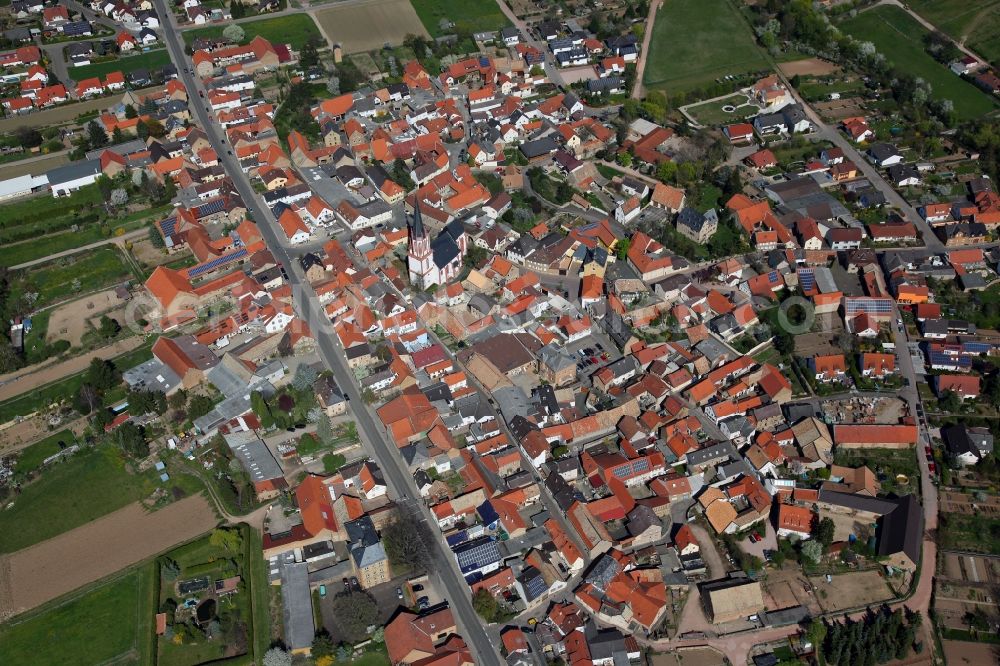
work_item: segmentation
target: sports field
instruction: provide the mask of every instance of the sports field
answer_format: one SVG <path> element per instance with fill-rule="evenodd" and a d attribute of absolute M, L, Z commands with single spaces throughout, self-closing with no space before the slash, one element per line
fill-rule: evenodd
<path fill-rule="evenodd" d="M 995 66 L 1000 65 L 1000 0 L 979 0 L 972 2 L 965 0 L 909 0 L 908 5 L 912 10 L 931 23 L 938 29 L 987 59 Z"/>
<path fill-rule="evenodd" d="M 301 13 L 244 22 L 238 24 L 245 32 L 245 42 L 259 35 L 272 42 L 289 44 L 295 49 L 300 49 L 311 37 L 320 38 L 320 33 L 310 14 Z M 210 37 L 221 38 L 225 25 L 188 30 L 183 33 L 185 42 L 189 44 L 197 37 Z"/>
<path fill-rule="evenodd" d="M 155 565 L 150 563 L 131 570 L 112 580 L 98 584 L 41 608 L 8 624 L 0 625 L 0 643 L 4 646 L 3 662 L 13 664 L 47 664 L 70 663 L 89 664 L 112 663 L 151 663 Z"/>
<path fill-rule="evenodd" d="M 955 75 L 944 65 L 934 60 L 924 49 L 922 41 L 927 32 L 920 24 L 903 10 L 894 6 L 878 6 L 840 24 L 841 29 L 862 41 L 869 41 L 896 67 L 928 82 L 936 99 L 950 99 L 953 103 L 956 114 L 960 120 L 968 120 L 990 112 L 997 107 L 997 103 L 989 96 L 971 83 Z"/>
<path fill-rule="evenodd" d="M 669 95 L 712 84 L 719 78 L 731 74 L 740 74 L 769 68 L 769 64 L 756 43 L 747 23 L 728 0 L 670 0 L 662 3 L 655 20 L 643 82 L 646 87 L 663 89 Z"/>
<path fill-rule="evenodd" d="M 445 19 L 455 24 L 457 30 L 465 30 L 472 33 L 482 31 L 494 31 L 510 24 L 494 0 L 410 0 L 414 9 L 430 35 L 437 37 L 451 31 L 441 29 L 441 20 Z"/>
<path fill-rule="evenodd" d="M 360 5 L 334 5 L 317 11 L 316 18 L 322 27 L 324 32 L 332 42 L 341 44 L 345 52 L 351 54 L 381 49 L 386 43 L 397 45 L 402 43 L 407 34 L 430 36 L 408 0 L 378 0 Z"/>

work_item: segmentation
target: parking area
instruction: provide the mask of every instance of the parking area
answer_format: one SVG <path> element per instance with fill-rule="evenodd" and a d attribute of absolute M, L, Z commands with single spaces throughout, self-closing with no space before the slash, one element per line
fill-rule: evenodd
<path fill-rule="evenodd" d="M 365 590 L 376 602 L 378 609 L 378 617 L 374 624 L 383 627 L 401 606 L 416 611 L 420 610 L 420 605 L 429 608 L 442 602 L 442 597 L 426 575 L 417 576 L 401 575 L 394 578 L 390 581 Z M 326 596 L 318 600 L 324 626 L 330 633 L 335 644 L 343 640 L 337 620 L 333 613 L 332 599 L 343 591 L 342 584 L 335 582 L 328 586 Z M 419 600 L 427 598 L 423 603 Z"/>

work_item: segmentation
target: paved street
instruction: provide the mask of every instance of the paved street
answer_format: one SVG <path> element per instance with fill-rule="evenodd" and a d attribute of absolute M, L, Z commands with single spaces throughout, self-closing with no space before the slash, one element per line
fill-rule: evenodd
<path fill-rule="evenodd" d="M 180 76 L 190 95 L 192 109 L 215 149 L 277 261 L 286 266 L 297 315 L 308 324 L 316 340 L 321 358 L 331 370 L 352 406 L 359 433 L 382 469 L 391 492 L 404 505 L 428 520 L 430 514 L 422 503 L 409 499 L 418 496 L 413 480 L 405 470 L 400 456 L 386 440 L 381 427 L 377 426 L 371 410 L 365 405 L 353 376 L 340 352 L 332 326 L 310 285 L 305 281 L 298 263 L 279 240 L 277 222 L 269 210 L 261 204 L 248 180 L 223 137 L 220 127 L 213 121 L 197 92 L 205 90 L 190 72 L 190 66 L 174 23 L 174 17 L 164 0 L 155 0 L 159 16 L 168 17 L 163 26 L 165 39 Z M 478 662 L 489 666 L 499 666 L 500 657 L 472 606 L 468 585 L 455 571 L 454 556 L 444 547 L 443 538 L 437 538 L 432 545 L 432 560 L 439 564 L 436 573 L 441 579 L 443 594 L 452 607 L 460 632 L 477 656 Z M 439 537 L 439 532 L 432 523 L 431 528 Z"/>
<path fill-rule="evenodd" d="M 917 212 L 883 177 L 879 172 L 846 136 L 838 129 L 825 123 L 811 106 L 807 104 L 779 69 L 777 75 L 791 92 L 797 103 L 801 105 L 809 119 L 817 128 L 810 138 L 829 141 L 843 150 L 846 158 L 852 161 L 875 188 L 882 192 L 889 204 L 899 210 L 909 221 L 914 223 L 923 236 L 924 242 L 928 251 L 936 253 L 944 251 L 945 247 L 930 227 Z"/>

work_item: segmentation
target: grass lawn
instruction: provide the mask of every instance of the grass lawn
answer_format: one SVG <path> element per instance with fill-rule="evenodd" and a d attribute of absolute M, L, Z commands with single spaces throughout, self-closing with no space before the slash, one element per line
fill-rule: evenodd
<path fill-rule="evenodd" d="M 57 198 L 45 195 L 35 196 L 0 206 L 0 245 L 36 238 L 46 233 L 66 229 L 76 224 L 82 228 L 97 221 L 98 217 L 95 208 L 100 207 L 103 203 L 99 189 L 94 185 L 82 189 L 69 197 Z"/>
<path fill-rule="evenodd" d="M 153 610 L 150 606 L 155 565 L 145 564 L 127 571 L 124 575 L 86 588 L 44 606 L 0 627 L 0 642 L 4 647 L 4 662 L 11 664 L 46 664 L 69 663 L 87 664 L 110 663 L 150 663 L 152 655 L 148 654 L 148 641 L 143 637 L 152 631 Z"/>
<path fill-rule="evenodd" d="M 35 443 L 22 450 L 17 460 L 15 471 L 18 475 L 25 474 L 41 467 L 43 460 L 59 452 L 63 448 L 59 445 L 61 441 L 67 448 L 76 442 L 76 437 L 70 430 L 66 429 L 52 435 L 45 439 Z"/>
<path fill-rule="evenodd" d="M 457 29 L 473 32 L 498 30 L 510 24 L 494 0 L 411 0 L 414 9 L 425 27 L 433 38 L 451 31 L 442 31 L 439 23 L 443 18 L 455 23 Z"/>
<path fill-rule="evenodd" d="M 259 35 L 272 42 L 290 44 L 292 48 L 298 50 L 312 37 L 321 39 L 318 28 L 310 15 L 302 13 L 245 22 L 238 24 L 245 32 L 245 41 L 249 41 Z M 221 37 L 225 26 L 221 25 L 187 31 L 183 32 L 185 41 L 189 45 L 196 37 Z"/>
<path fill-rule="evenodd" d="M 82 372 L 43 386 L 31 388 L 28 392 L 0 403 L 0 423 L 8 421 L 18 416 L 23 416 L 64 399 L 70 400 L 79 389 L 83 382 L 86 373 Z M 151 347 L 151 342 L 112 360 L 119 370 L 125 370 L 152 358 Z"/>
<path fill-rule="evenodd" d="M 994 65 L 1000 64 L 1000 0 L 979 0 L 975 3 L 964 0 L 909 0 L 908 6 L 940 30 L 958 41 L 964 40 L 967 47 L 986 58 Z"/>
<path fill-rule="evenodd" d="M 152 71 L 163 67 L 171 62 L 168 50 L 165 47 L 147 52 L 124 56 L 118 58 L 114 60 L 70 68 L 69 73 L 75 81 L 79 81 L 92 77 L 104 78 L 108 74 L 119 70 L 124 74 L 143 68 Z"/>
<path fill-rule="evenodd" d="M 35 481 L 26 485 L 12 507 L 0 512 L 0 530 L 5 536 L 0 546 L 0 552 L 13 552 L 58 535 L 123 507 L 146 496 L 156 488 L 159 478 L 151 472 L 135 475 L 129 472 L 116 449 L 107 446 L 97 449 L 85 450 L 48 470 Z"/>
<path fill-rule="evenodd" d="M 88 292 L 111 286 L 130 277 L 131 274 L 119 250 L 114 247 L 105 246 L 83 254 L 61 258 L 45 264 L 27 269 L 25 274 L 30 283 L 39 294 L 35 307 L 41 307 L 56 301 L 73 295 L 73 280 L 79 280 L 81 292 Z"/>
<path fill-rule="evenodd" d="M 104 236 L 100 226 L 96 225 L 89 225 L 77 232 L 59 232 L 34 239 L 0 247 L 0 265 L 9 266 L 15 266 L 61 252 L 103 240 Z"/>
<path fill-rule="evenodd" d="M 665 89 L 669 95 L 713 83 L 718 78 L 728 74 L 740 74 L 769 68 L 769 64 L 756 43 L 749 27 L 734 5 L 728 0 L 673 0 L 663 3 L 657 13 L 643 83 L 648 87 Z"/>
<path fill-rule="evenodd" d="M 709 126 L 736 123 L 753 116 L 759 112 L 759 108 L 753 105 L 739 106 L 747 103 L 747 96 L 738 93 L 717 101 L 705 103 L 690 107 L 685 110 L 697 121 L 703 125 Z M 723 111 L 723 106 L 734 106 L 738 107 L 735 112 Z"/>
<path fill-rule="evenodd" d="M 862 41 L 870 41 L 893 64 L 900 69 L 925 80 L 931 85 L 933 97 L 940 99 L 950 99 L 953 103 L 957 117 L 963 121 L 983 115 L 996 108 L 996 102 L 971 83 L 960 78 L 925 52 L 922 41 L 927 32 L 919 23 L 900 8 L 892 6 L 881 6 L 864 12 L 840 25 L 841 29 Z"/>

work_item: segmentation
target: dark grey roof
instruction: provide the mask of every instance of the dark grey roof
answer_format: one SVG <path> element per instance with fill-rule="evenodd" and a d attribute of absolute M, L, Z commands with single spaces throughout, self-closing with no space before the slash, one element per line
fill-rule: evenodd
<path fill-rule="evenodd" d="M 48 181 L 50 186 L 57 185 L 79 179 L 91 175 L 97 175 L 101 173 L 100 159 L 93 160 L 84 160 L 68 164 L 51 170 L 47 173 Z"/>
<path fill-rule="evenodd" d="M 877 143 L 870 146 L 868 150 L 869 155 L 875 160 L 879 162 L 894 156 L 900 155 L 900 153 L 893 144 L 883 143 Z"/>
<path fill-rule="evenodd" d="M 889 498 L 875 498 L 862 495 L 833 491 L 821 488 L 817 499 L 821 502 L 854 510 L 884 515 L 893 511 L 898 504 Z"/>
<path fill-rule="evenodd" d="M 552 153 L 558 149 L 560 145 L 551 137 L 548 136 L 523 143 L 519 148 L 523 155 L 529 159 L 538 157 Z"/>
<path fill-rule="evenodd" d="M 921 539 L 923 531 L 923 522 L 922 509 L 915 496 L 911 494 L 900 498 L 895 509 L 882 517 L 879 525 L 878 546 L 878 555 L 887 556 L 902 552 L 915 564 L 919 563 L 921 550 Z"/>
<path fill-rule="evenodd" d="M 619 76 L 609 76 L 604 78 L 590 79 L 586 82 L 586 87 L 589 92 L 602 92 L 608 90 L 620 89 L 624 87 L 624 79 Z"/>

